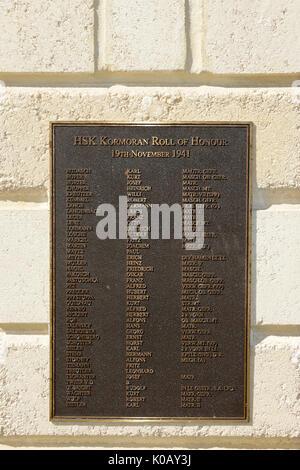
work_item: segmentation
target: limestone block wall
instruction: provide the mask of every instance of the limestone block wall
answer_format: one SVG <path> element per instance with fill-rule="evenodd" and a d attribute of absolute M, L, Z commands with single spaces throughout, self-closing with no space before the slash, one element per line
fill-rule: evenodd
<path fill-rule="evenodd" d="M 300 235 L 300 161 L 299 157 L 300 57 L 299 17 L 300 4 L 297 0 L 119 0 L 1 0 L 0 8 L 0 448 L 44 447 L 145 448 L 300 448 Z M 53 424 L 49 420 L 49 120 L 137 121 L 252 121 L 254 126 L 252 275 L 251 342 L 251 416 L 248 424 L 82 424 Z"/>

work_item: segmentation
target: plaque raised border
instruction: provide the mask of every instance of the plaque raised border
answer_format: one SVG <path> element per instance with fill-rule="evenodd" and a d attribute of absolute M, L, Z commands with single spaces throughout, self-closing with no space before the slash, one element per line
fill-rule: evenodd
<path fill-rule="evenodd" d="M 247 423 L 250 419 L 249 401 L 250 397 L 250 316 L 251 268 L 252 200 L 252 186 L 253 122 L 206 121 L 156 122 L 139 123 L 135 122 L 77 121 L 54 121 L 49 123 L 50 143 L 50 404 L 49 417 L 51 422 L 81 422 L 142 423 L 174 423 L 178 422 L 225 423 Z M 54 142 L 54 127 L 65 126 L 79 127 L 91 126 L 139 126 L 143 127 L 162 126 L 170 126 L 174 127 L 187 126 L 212 127 L 242 127 L 247 128 L 247 206 L 245 211 L 247 218 L 245 256 L 247 260 L 246 284 L 245 289 L 245 309 L 244 313 L 245 323 L 245 341 L 244 348 L 245 354 L 244 373 L 244 416 L 239 418 L 225 417 L 114 417 L 100 417 L 56 416 L 54 410 L 54 394 L 55 382 L 54 377 L 55 357 L 55 280 L 54 276 L 55 262 L 55 220 L 53 216 L 55 212 L 55 206 L 54 197 L 55 193 L 54 178 L 55 149 Z"/>

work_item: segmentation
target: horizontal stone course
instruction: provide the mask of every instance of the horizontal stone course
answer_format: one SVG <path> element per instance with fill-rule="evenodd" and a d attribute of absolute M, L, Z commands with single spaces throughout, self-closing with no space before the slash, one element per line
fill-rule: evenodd
<path fill-rule="evenodd" d="M 29 323 L 49 323 L 49 271 L 50 267 L 49 240 L 49 212 L 46 204 L 36 204 L 37 208 L 44 207 L 34 211 L 31 204 L 14 204 L 10 210 L 0 210 L 0 223 L 2 230 L 0 276 L 3 281 L 0 285 L 0 298 L 5 299 L 0 305 L 0 324 Z M 299 325 L 299 311 L 300 299 L 298 286 L 300 281 L 300 258 L 299 234 L 300 228 L 300 206 L 287 206 L 283 208 L 279 205 L 267 210 L 253 211 L 252 224 L 253 231 L 252 242 L 252 276 L 251 317 L 252 325 Z"/>
<path fill-rule="evenodd" d="M 241 425 L 215 423 L 211 424 L 204 423 L 174 424 L 122 424 L 114 423 L 56 424 L 49 422 L 49 353 L 47 336 L 17 336 L 0 333 L 0 352 L 0 434 L 5 437 L 30 436 L 96 436 L 112 443 L 117 438 L 141 438 L 151 439 L 180 438 L 184 441 L 194 437 L 229 436 L 234 437 L 295 438 L 300 436 L 298 399 L 299 379 L 300 339 L 285 337 L 254 337 L 251 364 L 251 419 L 249 423 Z"/>
<path fill-rule="evenodd" d="M 0 0 L 0 72 L 94 72 L 94 0 L 52 0 L 47 2 L 40 0 Z"/>
<path fill-rule="evenodd" d="M 204 0 L 204 23 L 205 33 L 201 38 L 204 43 L 203 69 L 218 74 L 259 74 L 300 73 L 300 40 L 299 23 L 300 5 L 298 0 L 273 0 L 269 2 L 258 0 L 249 1 L 245 0 Z"/>
<path fill-rule="evenodd" d="M 0 4 L 0 72 L 26 73 L 61 72 L 75 73 L 79 72 L 110 71 L 132 72 L 183 71 L 195 73 L 210 72 L 217 74 L 291 74 L 300 72 L 300 54 L 298 20 L 300 9 L 298 0 L 274 0 L 270 3 L 257 0 L 251 2 L 240 0 L 237 5 L 235 0 L 133 0 L 103 0 L 99 2 L 84 0 L 42 2 L 41 0 L 2 0 Z"/>
<path fill-rule="evenodd" d="M 57 88 L 4 88 L 0 93 L 0 191 L 12 191 L 42 188 L 49 187 L 49 121 L 93 121 L 132 122 L 227 121 L 250 121 L 254 122 L 253 160 L 253 184 L 259 188 L 296 188 L 300 187 L 299 130 L 297 123 L 299 106 L 292 89 L 283 88 L 271 89 L 223 89 L 218 87 L 184 88 L 135 88 L 116 86 L 109 88 L 73 88 L 69 89 Z"/>

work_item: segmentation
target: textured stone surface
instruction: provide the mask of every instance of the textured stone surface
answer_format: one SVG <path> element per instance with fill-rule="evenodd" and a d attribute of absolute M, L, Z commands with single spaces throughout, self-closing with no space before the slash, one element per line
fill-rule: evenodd
<path fill-rule="evenodd" d="M 135 88 L 115 86 L 108 89 L 78 88 L 69 89 L 55 88 L 6 88 L 0 96 L 0 191 L 34 188 L 41 188 L 48 185 L 49 169 L 49 121 L 64 120 L 74 121 L 93 120 L 138 122 L 139 121 L 235 121 L 253 121 L 255 126 L 254 133 L 254 152 L 253 181 L 261 188 L 294 188 L 300 186 L 300 175 L 298 110 L 299 106 L 291 89 L 284 88 L 272 89 L 224 89 L 216 87 L 186 88 Z"/>
<path fill-rule="evenodd" d="M 300 38 L 299 25 L 300 5 L 298 0 L 254 0 L 250 2 L 246 0 L 205 0 L 205 43 L 204 47 L 206 60 L 205 69 L 211 72 L 224 74 L 229 73 L 292 73 L 300 71 Z"/>
<path fill-rule="evenodd" d="M 186 52 L 185 21 L 185 0 L 137 0 L 108 0 L 105 6 L 105 25 L 106 29 L 103 60 L 103 67 L 113 71 L 162 71 L 181 70 L 185 68 Z"/>
<path fill-rule="evenodd" d="M 281 337 L 255 337 L 253 341 L 251 388 L 251 423 L 242 425 L 223 424 L 172 424 L 168 425 L 162 424 L 106 424 L 51 424 L 48 418 L 49 408 L 48 397 L 49 393 L 48 336 L 19 336 L 0 334 L 2 346 L 2 358 L 0 366 L 0 434 L 7 437 L 18 436 L 66 435 L 73 436 L 87 435 L 97 436 L 105 442 L 113 443 L 117 439 L 127 439 L 132 444 L 139 438 L 145 438 L 151 446 L 151 439 L 181 438 L 184 443 L 190 438 L 218 436 L 222 437 L 231 436 L 265 437 L 270 438 L 278 437 L 295 438 L 300 435 L 299 418 L 299 403 L 297 399 L 299 384 L 300 339 Z"/>
<path fill-rule="evenodd" d="M 53 0 L 46 2 L 39 0 L 1 0 L 0 5 L 0 71 L 5 72 L 92 72 L 94 68 L 94 21 L 93 0 Z"/>
<path fill-rule="evenodd" d="M 49 275 L 49 214 L 48 210 L 26 210 L 27 205 L 17 204 L 19 210 L 0 210 L 1 239 L 0 268 L 0 324 L 13 323 L 48 323 Z"/>
<path fill-rule="evenodd" d="M 300 236 L 300 206 L 290 206 L 272 206 L 271 210 L 255 211 L 253 219 L 253 277 L 252 281 L 253 291 L 252 309 L 253 313 L 253 319 L 256 324 L 274 324 L 281 325 L 300 324 Z"/>

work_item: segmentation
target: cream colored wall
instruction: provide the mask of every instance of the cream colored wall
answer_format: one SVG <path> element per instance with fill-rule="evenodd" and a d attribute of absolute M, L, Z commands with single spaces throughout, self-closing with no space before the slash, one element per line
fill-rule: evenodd
<path fill-rule="evenodd" d="M 299 117 L 300 53 L 299 22 L 300 4 L 297 0 L 85 0 L 1 0 L 0 5 L 0 356 L 0 444 L 2 448 L 21 447 L 88 447 L 274 448 L 300 448 L 300 404 L 299 400 L 300 366 L 300 200 Z M 160 425 L 78 424 L 70 425 L 50 423 L 48 418 L 49 398 L 49 209 L 48 200 L 49 178 L 49 120 L 163 121 L 254 121 L 252 306 L 251 320 L 251 421 L 245 425 L 196 424 Z"/>

